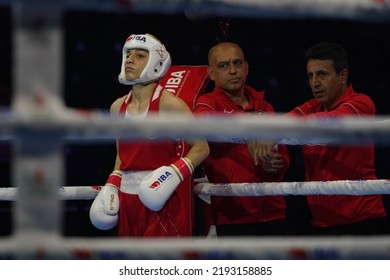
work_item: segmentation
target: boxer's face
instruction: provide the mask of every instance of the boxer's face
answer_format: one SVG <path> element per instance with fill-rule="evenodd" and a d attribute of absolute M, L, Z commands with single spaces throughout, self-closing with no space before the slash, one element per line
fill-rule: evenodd
<path fill-rule="evenodd" d="M 234 46 L 227 45 L 225 46 L 220 46 L 214 51 L 210 61 L 209 73 L 211 80 L 213 80 L 216 86 L 228 92 L 235 92 L 241 90 L 245 86 L 246 79 L 248 72 L 248 65 L 244 58 L 242 51 Z"/>
<path fill-rule="evenodd" d="M 125 66 L 125 70 L 126 80 L 134 80 L 139 78 L 142 72 L 148 61 L 149 57 L 149 53 L 147 50 L 141 49 L 131 49 L 127 51 Z"/>

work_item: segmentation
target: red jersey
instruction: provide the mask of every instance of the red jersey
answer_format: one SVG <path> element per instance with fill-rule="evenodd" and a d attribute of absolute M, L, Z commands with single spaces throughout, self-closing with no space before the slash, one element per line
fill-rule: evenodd
<path fill-rule="evenodd" d="M 371 179 L 376 179 L 374 163 L 374 145 L 363 146 L 305 145 L 303 147 L 306 175 L 306 181 L 360 180 Z M 318 227 L 329 227 L 343 225 L 386 216 L 384 207 L 380 195 L 355 196 L 341 195 L 330 196 L 320 195 L 308 196 L 308 202 L 310 206 L 312 215 L 312 225 Z M 286 115 L 322 118 L 353 116 L 375 116 L 375 107 L 372 101 L 367 95 L 354 92 L 351 84 L 341 98 L 333 104 L 331 108 L 324 112 L 321 105 L 314 98 L 290 111 L 290 112 Z"/>
<path fill-rule="evenodd" d="M 118 150 L 121 161 L 120 169 L 123 171 L 130 170 L 153 170 L 165 165 L 168 165 L 185 155 L 188 151 L 188 147 L 182 139 L 162 139 L 151 136 L 141 141 L 129 141 L 118 139 Z M 161 94 L 163 88 L 158 85 L 151 98 L 148 110 L 148 114 L 151 112 L 156 113 L 159 109 L 159 105 Z M 125 115 L 127 106 L 131 99 L 131 91 L 120 108 L 120 114 Z"/>
<path fill-rule="evenodd" d="M 210 151 L 210 155 L 204 162 L 205 173 L 211 183 L 237 183 L 260 182 L 280 181 L 289 167 L 290 162 L 287 148 L 283 145 L 279 145 L 278 150 L 282 154 L 284 163 L 284 168 L 279 174 L 273 175 L 263 170 L 263 162 L 260 161 L 258 166 L 255 166 L 254 161 L 249 152 L 246 144 L 223 143 L 209 142 Z M 212 207 L 215 224 L 222 224 L 249 223 L 263 222 L 285 218 L 285 212 L 286 206 L 284 198 L 280 196 L 235 197 L 224 197 L 212 196 Z M 264 100 L 264 92 L 258 92 L 249 86 L 245 86 L 245 93 L 249 101 L 249 105 L 245 108 L 243 108 L 232 101 L 223 91 L 216 87 L 212 93 L 201 95 L 198 99 L 193 112 L 199 114 L 216 114 L 225 115 L 244 113 L 249 113 L 261 115 L 267 113 L 274 113 L 273 107 L 269 103 Z"/>
<path fill-rule="evenodd" d="M 118 231 L 120 236 L 158 237 L 161 236 L 191 236 L 193 227 L 193 178 L 189 177 L 180 184 L 161 210 L 156 212 L 150 210 L 144 206 L 138 197 L 136 190 L 134 193 L 123 192 L 124 188 L 121 185 L 119 219 Z M 181 157 L 185 156 L 188 151 L 188 145 L 180 139 L 163 139 L 154 137 L 150 137 L 141 141 L 137 141 L 121 139 L 118 140 L 118 153 L 121 160 L 120 169 L 125 173 L 128 171 L 151 171 L 162 166 L 170 164 Z M 152 95 L 146 117 L 152 113 L 158 112 L 161 95 L 162 91 L 162 87 L 158 85 Z M 126 116 L 126 109 L 131 99 L 131 91 L 120 108 L 120 115 Z"/>

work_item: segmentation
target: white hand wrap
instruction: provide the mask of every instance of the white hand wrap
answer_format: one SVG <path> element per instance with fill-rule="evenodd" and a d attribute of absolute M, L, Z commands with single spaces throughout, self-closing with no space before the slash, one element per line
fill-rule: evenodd
<path fill-rule="evenodd" d="M 106 184 L 101 189 L 92 204 L 90 210 L 89 214 L 91 222 L 95 227 L 101 230 L 108 230 L 114 228 L 118 223 L 119 201 L 118 188 L 119 190 L 121 179 L 121 173 L 115 170 L 109 177 Z"/>
<path fill-rule="evenodd" d="M 143 204 L 148 208 L 153 211 L 158 211 L 162 209 L 166 202 L 170 197 L 177 187 L 181 182 L 192 174 L 194 170 L 193 166 L 189 159 L 185 158 L 181 158 L 168 166 L 163 166 L 155 170 L 145 177 L 143 181 L 141 182 L 139 192 L 139 197 Z"/>

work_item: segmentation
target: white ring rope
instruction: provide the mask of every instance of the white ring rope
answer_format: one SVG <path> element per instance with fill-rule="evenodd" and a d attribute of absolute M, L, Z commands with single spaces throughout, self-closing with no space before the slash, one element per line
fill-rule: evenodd
<path fill-rule="evenodd" d="M 254 183 L 217 184 L 205 183 L 200 183 L 195 186 L 195 193 L 204 195 L 223 196 L 263 196 L 286 195 L 339 195 L 343 194 L 348 195 L 358 195 L 381 194 L 390 194 L 390 181 L 381 179 L 383 180 L 351 180 L 299 182 L 276 182 Z"/>
<path fill-rule="evenodd" d="M 279 115 L 265 115 L 260 117 L 246 114 L 227 117 L 209 116 L 198 116 L 196 119 L 178 114 L 171 114 L 166 116 L 152 117 L 142 120 L 125 119 L 111 116 L 104 112 L 98 111 L 81 112 L 77 110 L 63 109 L 62 113 L 56 106 L 53 110 L 57 113 L 49 109 L 30 114 L 13 116 L 9 114 L 0 114 L 0 140 L 10 140 L 16 137 L 33 137 L 37 131 L 49 131 L 46 136 L 50 137 L 50 131 L 53 131 L 53 136 L 60 134 L 64 140 L 71 141 L 89 140 L 94 141 L 111 139 L 113 140 L 120 136 L 132 139 L 140 139 L 146 136 L 154 135 L 164 137 L 184 137 L 188 138 L 205 137 L 210 140 L 226 142 L 242 142 L 242 139 L 249 139 L 258 138 L 278 140 L 281 144 L 294 145 L 331 143 L 336 144 L 383 144 L 388 145 L 390 141 L 390 116 L 374 117 L 351 117 L 308 119 L 296 118 L 289 118 Z"/>
<path fill-rule="evenodd" d="M 51 236 L 41 232 L 32 243 L 30 239 L 22 239 L 12 238 L 0 243 L 0 256 L 4 259 L 72 259 L 151 260 L 172 260 L 185 259 L 224 260 L 228 259 L 247 260 L 269 260 L 312 259 L 316 260 L 327 259 L 340 260 L 338 259 L 354 260 L 358 259 L 369 260 L 390 259 L 390 242 L 387 236 L 378 236 L 374 238 L 360 237 L 349 237 L 325 238 L 301 237 L 279 238 L 266 237 L 258 238 L 253 237 L 237 238 L 208 239 L 196 237 L 188 238 L 136 238 L 123 238 L 111 237 L 89 239 L 77 238 L 60 238 Z"/>
<path fill-rule="evenodd" d="M 195 194 L 200 195 L 225 196 L 264 196 L 287 195 L 360 195 L 383 194 L 390 194 L 390 181 L 386 179 L 380 179 L 376 180 L 349 180 L 327 181 L 297 182 L 276 182 L 254 183 L 215 184 L 209 183 L 197 183 L 194 188 Z M 59 188 L 59 200 L 93 200 L 100 190 L 101 186 L 67 186 Z M 17 188 L 0 188 L 0 201 L 12 201 L 17 199 Z"/>
<path fill-rule="evenodd" d="M 93 200 L 101 189 L 101 186 L 68 186 L 59 188 L 58 197 L 61 200 Z M 13 201 L 17 200 L 18 188 L 16 187 L 6 187 L 4 188 L 0 188 L 0 201 Z"/>

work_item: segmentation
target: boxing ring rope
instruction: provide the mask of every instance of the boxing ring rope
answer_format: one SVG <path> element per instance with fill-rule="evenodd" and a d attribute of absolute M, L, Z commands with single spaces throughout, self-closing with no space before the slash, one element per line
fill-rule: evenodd
<path fill-rule="evenodd" d="M 295 182 L 275 182 L 253 183 L 233 183 L 215 184 L 202 182 L 195 184 L 194 189 L 195 194 L 200 195 L 225 196 L 254 196 L 293 195 L 361 195 L 384 194 L 390 194 L 390 181 L 386 179 L 379 179 L 377 180 L 349 180 L 327 181 Z M 59 200 L 93 200 L 101 189 L 101 186 L 65 186 L 59 188 Z M 0 187 L 0 201 L 13 201 L 17 199 L 17 187 Z"/>
<path fill-rule="evenodd" d="M 222 184 L 200 183 L 195 186 L 195 192 L 198 194 L 218 196 L 261 196 L 284 195 L 359 195 L 382 194 L 390 194 L 390 181 L 386 180 L 341 180 L 337 181 L 327 181 L 295 182 L 272 182 L 260 183 Z"/>
<path fill-rule="evenodd" d="M 138 140 L 151 135 L 156 135 L 169 138 L 182 137 L 190 138 L 205 137 L 209 140 L 219 142 L 243 143 L 247 139 L 258 139 L 275 140 L 281 144 L 292 145 L 315 144 L 359 144 L 364 145 L 368 144 L 387 145 L 390 141 L 390 116 L 353 118 L 355 117 L 309 119 L 291 118 L 286 118 L 281 115 L 264 116 L 242 115 L 228 116 L 197 116 L 196 121 L 191 117 L 173 113 L 168 116 L 160 117 L 151 115 L 151 117 L 140 121 L 110 116 L 105 112 L 97 110 L 75 110 L 63 107 L 51 96 L 46 108 L 37 107 L 33 104 L 22 104 L 23 111 L 14 114 L 7 112 L 0 113 L 0 119 L 1 125 L 0 130 L 1 136 L 0 140 L 12 140 L 17 133 L 32 137 L 34 136 L 34 130 L 49 131 L 46 136 L 50 138 L 60 137 L 62 141 L 85 141 L 96 142 L 115 139 L 120 136 L 124 138 Z"/>
<path fill-rule="evenodd" d="M 0 244 L 0 259 L 59 259 L 63 260 L 72 259 L 123 260 L 247 260 L 293 260 L 297 259 L 320 260 L 360 260 L 373 260 L 389 259 L 390 249 L 388 236 L 375 236 L 375 238 L 363 237 L 341 236 L 336 238 L 326 237 L 319 238 L 309 237 L 267 237 L 257 238 L 251 237 L 239 238 L 207 239 L 194 237 L 190 239 L 164 238 L 163 242 L 160 238 L 135 239 L 133 238 L 121 239 L 111 237 L 90 239 L 84 238 L 63 238 L 41 235 L 30 236 L 26 239 L 16 238 L 5 238 Z"/>

